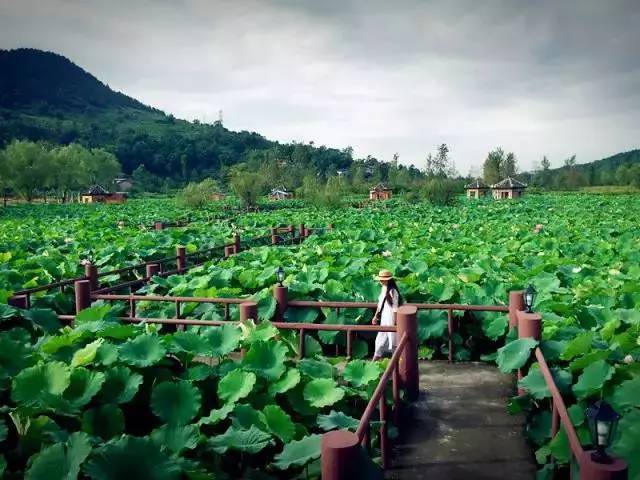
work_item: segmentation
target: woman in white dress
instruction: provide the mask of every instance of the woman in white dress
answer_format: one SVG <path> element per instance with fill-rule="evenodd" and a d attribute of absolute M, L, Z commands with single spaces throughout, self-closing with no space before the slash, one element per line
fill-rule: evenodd
<path fill-rule="evenodd" d="M 376 311 L 372 320 L 372 324 L 376 325 L 379 323 L 383 326 L 395 326 L 395 317 L 399 306 L 402 302 L 402 297 L 393 278 L 393 274 L 388 270 L 381 270 L 376 278 L 378 279 L 382 286 Z M 396 334 L 393 332 L 379 332 L 376 337 L 375 344 L 375 350 L 373 360 L 379 360 L 386 354 L 392 352 L 396 344 Z"/>

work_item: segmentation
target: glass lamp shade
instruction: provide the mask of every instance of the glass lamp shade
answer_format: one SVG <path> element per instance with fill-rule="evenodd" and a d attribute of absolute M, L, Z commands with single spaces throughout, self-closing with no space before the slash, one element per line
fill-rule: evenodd
<path fill-rule="evenodd" d="M 277 275 L 277 280 L 280 286 L 282 286 L 282 282 L 283 282 L 285 277 L 285 273 L 284 269 L 280 266 L 277 271 L 276 273 Z"/>
<path fill-rule="evenodd" d="M 537 293 L 535 289 L 532 284 L 529 284 L 529 285 L 523 294 L 525 307 L 527 312 L 531 313 L 532 311 L 533 304 Z"/>
<path fill-rule="evenodd" d="M 620 416 L 606 401 L 598 401 L 585 410 L 592 443 L 596 450 L 592 455 L 592 459 L 600 463 L 608 463 L 612 460 L 606 455 L 606 450 L 612 443 Z"/>

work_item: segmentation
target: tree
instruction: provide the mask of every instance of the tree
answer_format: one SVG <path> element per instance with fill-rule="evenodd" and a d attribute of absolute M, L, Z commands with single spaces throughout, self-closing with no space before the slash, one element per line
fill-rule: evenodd
<path fill-rule="evenodd" d="M 444 143 L 438 146 L 436 155 L 434 156 L 430 153 L 426 159 L 426 165 L 425 174 L 429 177 L 447 178 L 455 175 L 455 167 L 449 157 L 450 148 Z"/>
<path fill-rule="evenodd" d="M 70 145 L 59 147 L 52 150 L 52 163 L 53 167 L 52 172 L 51 187 L 59 193 L 63 203 L 66 203 L 69 192 L 76 191 L 86 186 L 90 182 L 89 177 L 88 166 L 92 160 L 92 155 L 90 151 L 78 144 L 70 144 Z"/>
<path fill-rule="evenodd" d="M 513 152 L 505 153 L 501 147 L 499 147 L 489 153 L 483 165 L 483 177 L 486 183 L 493 184 L 508 176 L 514 176 L 517 171 L 517 161 Z"/>
<path fill-rule="evenodd" d="M 264 187 L 263 179 L 258 173 L 254 172 L 244 171 L 236 168 L 232 173 L 229 183 L 233 191 L 245 206 L 250 207 L 256 205 L 259 195 L 261 194 Z"/>
<path fill-rule="evenodd" d="M 113 181 L 121 172 L 121 167 L 117 157 L 113 154 L 101 148 L 95 148 L 91 150 L 92 157 L 90 162 L 87 166 L 90 182 L 94 184 L 106 185 L 110 185 Z"/>
<path fill-rule="evenodd" d="M 4 154 L 7 172 L 11 172 L 9 179 L 10 186 L 19 194 L 31 202 L 36 191 L 45 187 L 49 182 L 52 172 L 51 154 L 44 148 L 42 144 L 26 141 L 14 140 L 5 149 Z"/>
<path fill-rule="evenodd" d="M 210 178 L 208 178 L 198 183 L 191 182 L 179 193 L 178 198 L 179 203 L 194 208 L 200 208 L 207 204 L 211 200 L 211 196 L 215 193 L 219 192 L 219 186 L 217 182 Z"/>

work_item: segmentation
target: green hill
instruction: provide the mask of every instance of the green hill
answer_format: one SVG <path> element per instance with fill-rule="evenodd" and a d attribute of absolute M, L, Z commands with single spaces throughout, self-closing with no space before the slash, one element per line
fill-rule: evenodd
<path fill-rule="evenodd" d="M 296 144 L 281 144 L 269 140 L 254 132 L 228 130 L 221 123 L 205 124 L 177 119 L 112 89 L 65 57 L 54 53 L 31 49 L 11 50 L 0 50 L 0 148 L 15 138 L 63 144 L 76 142 L 88 147 L 102 147 L 117 155 L 125 173 L 130 173 L 142 164 L 156 175 L 184 180 L 209 175 L 217 175 L 227 167 L 245 160 L 249 152 L 268 150 L 283 159 L 300 156 L 301 149 L 307 162 L 323 172 L 348 167 L 352 161 L 350 151 Z"/>

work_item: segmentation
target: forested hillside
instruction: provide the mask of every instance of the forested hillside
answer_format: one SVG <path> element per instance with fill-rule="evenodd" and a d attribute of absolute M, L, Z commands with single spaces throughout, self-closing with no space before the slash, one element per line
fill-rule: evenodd
<path fill-rule="evenodd" d="M 15 138 L 63 144 L 78 143 L 90 148 L 101 147 L 117 156 L 125 173 L 131 173 L 142 165 L 152 174 L 181 181 L 219 175 L 228 167 L 244 161 L 251 151 L 264 151 L 280 160 L 291 161 L 292 156 L 326 174 L 351 165 L 352 159 L 350 149 L 341 150 L 307 145 L 284 145 L 270 141 L 255 132 L 232 132 L 218 122 L 211 124 L 184 121 L 142 104 L 136 100 L 113 90 L 63 56 L 54 53 L 31 49 L 0 50 L 0 148 Z"/>

